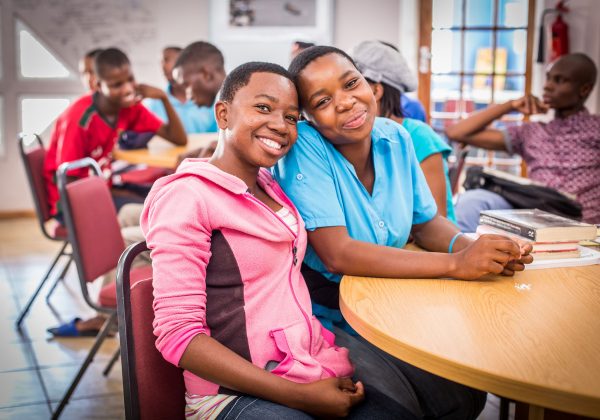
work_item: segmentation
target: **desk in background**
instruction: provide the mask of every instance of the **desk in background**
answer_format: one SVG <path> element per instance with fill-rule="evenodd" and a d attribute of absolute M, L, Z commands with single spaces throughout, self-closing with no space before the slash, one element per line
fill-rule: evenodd
<path fill-rule="evenodd" d="M 491 277 L 486 281 L 461 281 L 430 279 L 382 279 L 345 276 L 341 284 L 340 305 L 344 317 L 354 329 L 372 344 L 413 365 L 456 382 L 530 404 L 530 418 L 543 419 L 543 407 L 600 418 L 600 264 L 592 266 L 525 271 L 512 277 Z"/>
<path fill-rule="evenodd" d="M 218 138 L 218 133 L 208 133 L 204 134 L 188 134 L 188 142 L 186 146 L 176 146 L 157 135 L 149 141 L 148 148 L 131 150 L 125 150 L 115 149 L 113 155 L 115 159 L 122 160 L 132 164 L 146 164 L 152 166 L 175 169 L 177 163 L 178 157 L 182 154 L 192 150 L 207 146 L 214 140 Z"/>

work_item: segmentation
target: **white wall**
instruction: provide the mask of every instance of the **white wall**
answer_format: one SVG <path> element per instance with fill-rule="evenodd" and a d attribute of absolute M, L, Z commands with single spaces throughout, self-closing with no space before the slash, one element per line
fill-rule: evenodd
<path fill-rule="evenodd" d="M 140 81 L 157 85 L 163 84 L 159 63 L 160 48 L 168 44 L 185 45 L 196 40 L 209 40 L 210 0 L 137 0 L 140 5 L 152 10 L 152 18 L 156 20 L 156 27 L 152 35 L 155 40 L 155 48 L 144 47 L 129 51 L 136 78 Z M 333 44 L 349 52 L 361 40 L 370 39 L 378 39 L 398 44 L 400 39 L 398 24 L 401 2 L 415 0 L 376 0 L 369 2 L 362 0 L 334 0 L 334 20 Z M 24 210 L 33 208 L 29 191 L 18 153 L 15 138 L 18 128 L 15 110 L 3 128 L 7 152 L 0 159 L 0 212 Z M 15 0 L 0 0 L 2 7 L 2 26 L 10 22 L 11 6 Z M 13 53 L 14 47 L 8 44 L 4 35 L 2 56 L 5 60 Z M 64 7 L 87 0 L 54 0 L 63 3 Z M 98 46 L 107 47 L 99 39 L 99 45 L 81 45 L 82 50 Z M 76 60 L 70 59 L 69 66 L 76 71 Z M 14 67 L 14 62 L 5 62 L 3 68 Z M 122 27 L 112 29 L 126 34 Z M 3 28 L 3 35 L 7 33 L 8 28 Z M 57 44 L 58 40 L 47 40 Z M 234 61 L 234 57 L 230 57 L 228 61 Z"/>
<path fill-rule="evenodd" d="M 582 52 L 586 54 L 600 67 L 600 1 L 596 0 L 571 0 L 567 3 L 570 10 L 563 18 L 569 27 L 570 52 Z M 535 63 L 534 68 L 534 74 L 532 90 L 534 94 L 541 94 L 545 77 L 545 72 L 544 65 Z M 596 85 L 589 98 L 586 105 L 591 113 L 600 113 L 600 80 L 596 80 Z M 545 8 L 553 8 L 556 3 L 556 0 L 538 0 L 537 5 L 537 9 L 536 30 L 539 25 L 541 13 Z M 554 15 L 546 18 L 545 22 L 550 25 L 554 18 Z M 534 60 L 537 55 L 537 31 L 536 33 L 536 54 L 534 54 Z"/>

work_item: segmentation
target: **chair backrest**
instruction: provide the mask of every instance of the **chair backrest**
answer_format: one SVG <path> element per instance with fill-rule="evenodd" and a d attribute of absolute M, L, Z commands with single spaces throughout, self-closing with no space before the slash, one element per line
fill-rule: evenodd
<path fill-rule="evenodd" d="M 43 171 L 46 151 L 40 138 L 37 134 L 31 134 L 19 133 L 18 140 L 20 153 L 24 166 L 35 207 L 38 220 L 45 236 L 51 239 L 54 239 L 46 230 L 44 223 L 50 219 L 51 217 Z M 32 141 L 34 145 L 29 145 L 27 141 Z"/>
<path fill-rule="evenodd" d="M 119 260 L 117 272 L 117 306 L 125 405 L 126 416 L 127 420 L 148 419 L 185 419 L 185 388 L 182 369 L 176 367 L 165 360 L 156 348 L 152 324 L 154 318 L 153 305 L 153 292 L 152 279 L 141 280 L 131 287 L 130 273 L 132 262 L 139 253 L 147 250 L 145 242 L 139 242 L 128 247 Z"/>
<path fill-rule="evenodd" d="M 61 206 L 65 223 L 69 234 L 69 240 L 73 249 L 73 255 L 77 268 L 85 300 L 94 308 L 101 310 L 87 295 L 87 283 L 92 281 L 116 267 L 119 258 L 125 247 L 121 234 L 115 207 L 112 200 L 109 188 L 96 161 L 90 158 L 85 158 L 77 161 L 64 163 L 59 167 L 57 174 Z M 96 176 L 90 176 L 67 183 L 67 175 L 69 171 L 78 169 L 88 167 L 94 171 Z"/>

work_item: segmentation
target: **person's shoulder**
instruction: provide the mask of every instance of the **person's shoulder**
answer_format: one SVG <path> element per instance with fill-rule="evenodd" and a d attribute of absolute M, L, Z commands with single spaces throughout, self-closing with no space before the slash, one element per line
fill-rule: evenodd
<path fill-rule="evenodd" d="M 77 122 L 81 119 L 84 114 L 89 113 L 94 107 L 92 98 L 92 94 L 87 94 L 78 98 L 65 109 L 59 118 L 63 120 L 68 120 Z"/>
<path fill-rule="evenodd" d="M 400 124 L 388 118 L 382 117 L 376 117 L 372 132 L 374 141 L 377 141 L 381 139 L 385 139 L 391 142 L 402 143 L 410 140 L 410 136 L 406 129 Z"/>
<path fill-rule="evenodd" d="M 300 121 L 297 125 L 297 130 L 298 134 L 296 142 L 290 151 L 295 152 L 304 151 L 304 153 L 309 153 L 322 152 L 326 150 L 326 144 L 327 140 L 322 136 L 320 132 L 307 121 Z"/>

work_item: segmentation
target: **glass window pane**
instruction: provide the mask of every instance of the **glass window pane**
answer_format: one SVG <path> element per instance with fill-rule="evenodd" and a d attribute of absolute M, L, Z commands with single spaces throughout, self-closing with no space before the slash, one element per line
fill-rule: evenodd
<path fill-rule="evenodd" d="M 54 121 L 70 104 L 72 100 L 64 98 L 21 98 L 21 131 L 28 133 L 36 133 L 40 134 L 46 130 Z"/>
<path fill-rule="evenodd" d="M 501 1 L 498 13 L 498 26 L 505 27 L 527 27 L 528 21 L 528 0 L 511 0 L 509 1 Z"/>
<path fill-rule="evenodd" d="M 58 58 L 44 46 L 42 42 L 36 38 L 34 34 L 21 22 L 17 22 L 18 46 L 21 77 L 32 78 L 67 78 L 71 76 L 70 72 L 64 64 L 60 62 Z"/>
<path fill-rule="evenodd" d="M 485 108 L 491 103 L 492 97 L 491 76 L 484 76 L 478 75 L 476 76 L 469 76 L 464 78 L 463 89 L 463 96 L 465 100 L 464 112 L 468 113 Z"/>
<path fill-rule="evenodd" d="M 514 77 L 502 77 L 504 83 L 496 83 L 494 87 L 494 102 L 499 103 L 505 102 L 509 100 L 520 98 L 524 95 L 525 81 L 525 76 L 516 76 Z"/>
<path fill-rule="evenodd" d="M 493 39 L 492 31 L 482 30 L 476 30 L 472 31 L 465 31 L 465 47 L 464 68 L 465 72 L 491 73 L 492 69 L 492 55 L 491 51 Z M 502 57 L 497 56 L 496 69 L 503 68 L 506 72 L 506 60 L 503 61 L 504 67 L 502 67 Z"/>
<path fill-rule="evenodd" d="M 434 129 L 439 132 L 443 132 L 446 127 L 460 117 L 460 76 L 454 76 L 432 75 L 431 82 L 431 124 Z"/>
<path fill-rule="evenodd" d="M 526 63 L 527 31 L 525 30 L 506 30 L 497 32 L 497 44 L 499 49 L 504 49 L 506 52 L 506 71 L 513 73 L 525 73 Z"/>
<path fill-rule="evenodd" d="M 482 26 L 489 27 L 493 26 L 494 14 L 494 0 L 467 0 L 466 9 L 466 20 L 465 27 Z"/>
<path fill-rule="evenodd" d="M 457 72 L 461 71 L 461 31 L 441 30 L 432 30 L 432 52 L 431 69 L 432 73 L 440 73 Z"/>
<path fill-rule="evenodd" d="M 432 7 L 432 28 L 449 28 L 455 26 L 461 26 L 462 20 L 462 2 L 465 0 L 433 0 Z"/>

